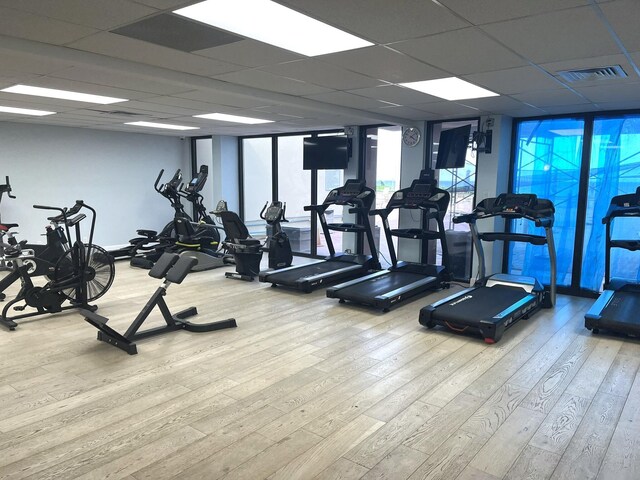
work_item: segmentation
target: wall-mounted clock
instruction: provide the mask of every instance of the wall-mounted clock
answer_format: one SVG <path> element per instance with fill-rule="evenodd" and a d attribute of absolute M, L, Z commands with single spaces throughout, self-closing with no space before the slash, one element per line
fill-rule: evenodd
<path fill-rule="evenodd" d="M 415 146 L 419 143 L 421 138 L 421 134 L 419 129 L 415 127 L 407 127 L 403 130 L 402 137 L 404 144 L 411 147 Z"/>

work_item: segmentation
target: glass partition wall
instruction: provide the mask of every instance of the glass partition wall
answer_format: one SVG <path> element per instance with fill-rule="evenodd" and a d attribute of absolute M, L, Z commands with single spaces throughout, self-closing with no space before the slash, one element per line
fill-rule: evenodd
<path fill-rule="evenodd" d="M 349 175 L 343 170 L 303 170 L 303 140 L 315 135 L 344 134 L 341 130 L 331 132 L 314 132 L 299 134 L 239 138 L 240 145 L 241 185 L 241 215 L 252 235 L 263 236 L 270 233 L 269 227 L 260 219 L 259 214 L 267 201 L 278 200 L 286 204 L 286 217 L 289 221 L 282 225 L 290 240 L 293 252 L 298 255 L 309 256 L 325 256 L 329 253 L 316 216 L 304 210 L 304 206 L 322 202 L 330 190 L 343 184 L 346 178 L 355 178 L 355 175 Z M 336 207 L 326 212 L 329 222 L 342 222 L 342 207 Z M 343 235 L 355 235 L 332 232 L 332 238 L 337 252 L 343 250 Z M 348 241 L 345 248 L 357 245 L 355 241 Z"/>
<path fill-rule="evenodd" d="M 589 295 L 602 290 L 604 277 L 605 230 L 602 220 L 613 196 L 635 192 L 640 184 L 640 114 L 634 113 L 589 114 L 566 117 L 519 120 L 515 126 L 511 186 L 514 193 L 535 193 L 554 202 L 556 210 L 554 232 L 558 262 L 558 284 L 565 293 Z M 542 247 L 527 245 L 515 247 L 511 246 L 506 253 L 506 265 L 509 272 L 536 276 L 548 284 L 549 273 L 548 260 Z M 611 266 L 612 276 L 640 282 L 640 253 L 613 249 Z M 640 239 L 640 221 L 634 218 L 614 222 L 613 238 Z M 513 231 L 524 232 L 526 227 L 522 222 L 512 222 L 508 226 Z"/>

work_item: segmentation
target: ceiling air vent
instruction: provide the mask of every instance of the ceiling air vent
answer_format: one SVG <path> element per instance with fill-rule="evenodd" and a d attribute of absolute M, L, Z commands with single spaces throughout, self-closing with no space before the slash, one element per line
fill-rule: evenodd
<path fill-rule="evenodd" d="M 105 110 L 88 109 L 88 110 L 99 113 L 99 114 L 115 116 L 126 117 L 130 117 L 143 116 L 143 114 L 124 111 L 116 110 L 105 111 Z"/>
<path fill-rule="evenodd" d="M 556 73 L 563 79 L 570 83 L 607 80 L 611 80 L 628 77 L 626 73 L 620 65 L 614 65 L 616 66 L 611 66 L 572 70 L 560 71 Z"/>

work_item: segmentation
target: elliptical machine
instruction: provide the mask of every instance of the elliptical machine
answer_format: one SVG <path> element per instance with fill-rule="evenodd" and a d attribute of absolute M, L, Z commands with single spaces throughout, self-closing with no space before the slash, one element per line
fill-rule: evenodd
<path fill-rule="evenodd" d="M 185 218 L 191 220 L 189 216 L 184 209 L 179 191 L 182 180 L 182 173 L 180 169 L 176 170 L 172 178 L 166 183 L 161 184 L 160 181 L 164 173 L 164 169 L 161 169 L 154 183 L 154 190 L 170 201 L 171 205 L 175 212 L 173 220 L 166 224 L 162 231 L 158 232 L 154 230 L 142 229 L 137 230 L 137 234 L 141 236 L 130 240 L 130 246 L 125 248 L 126 252 L 122 257 L 131 257 L 130 264 L 131 266 L 150 269 L 166 249 L 174 245 L 177 239 L 174 222 L 176 218 Z M 109 252 L 117 259 L 120 250 L 116 252 Z"/>
<path fill-rule="evenodd" d="M 79 199 L 71 209 L 47 206 L 33 205 L 37 209 L 58 211 L 62 217 L 67 238 L 71 238 L 71 227 L 74 227 L 75 241 L 69 250 L 58 259 L 49 281 L 43 286 L 35 286 L 32 281 L 28 265 L 25 261 L 33 257 L 33 251 L 23 251 L 21 244 L 12 245 L 2 244 L 6 258 L 10 258 L 12 263 L 12 272 L 0 280 L 0 292 L 20 279 L 21 287 L 16 297 L 5 305 L 0 315 L 0 323 L 12 331 L 17 327 L 16 320 L 50 313 L 57 313 L 64 310 L 81 308 L 95 312 L 97 307 L 88 303 L 106 294 L 112 283 L 115 273 L 113 258 L 103 249 L 93 244 L 96 215 L 95 210 Z M 80 222 L 87 217 L 82 212 L 73 217 L 68 217 L 68 211 L 85 208 L 92 212 L 92 218 L 88 244 L 83 244 L 80 226 Z M 29 306 L 37 311 L 9 317 L 9 310 L 24 311 Z M 64 301 L 69 301 L 69 305 L 63 307 Z"/>
<path fill-rule="evenodd" d="M 11 194 L 12 189 L 10 183 L 9 176 L 6 176 L 6 182 L 4 185 L 0 185 L 0 204 L 1 204 L 3 195 L 6 193 L 9 198 L 15 199 L 16 197 Z M 1 210 L 0 212 L 0 242 L 2 241 L 2 237 L 8 232 L 10 228 L 13 228 L 17 226 L 17 224 L 3 224 L 1 218 Z M 10 264 L 7 264 L 4 258 L 4 251 L 2 246 L 0 246 L 0 271 L 10 269 Z"/>
<path fill-rule="evenodd" d="M 293 257 L 290 241 L 287 235 L 282 228 L 281 223 L 289 221 L 285 218 L 286 208 L 286 203 L 278 201 L 273 201 L 270 205 L 267 201 L 259 216 L 271 227 L 271 231 L 267 241 L 268 257 L 268 265 L 270 269 L 278 269 L 287 267 L 291 265 Z"/>

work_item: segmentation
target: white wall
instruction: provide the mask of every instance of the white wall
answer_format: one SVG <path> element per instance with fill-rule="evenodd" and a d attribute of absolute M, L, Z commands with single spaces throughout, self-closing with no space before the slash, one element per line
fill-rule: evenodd
<path fill-rule="evenodd" d="M 512 129 L 512 118 L 505 116 L 491 116 L 494 120 L 492 147 L 491 154 L 478 153 L 476 181 L 476 202 L 508 191 L 508 185 Z M 493 244 L 485 242 L 484 246 L 486 269 L 487 274 L 502 272 L 502 262 L 503 242 L 493 242 Z M 478 223 L 479 231 L 504 231 L 504 219 L 496 218 L 492 220 L 484 220 Z M 474 253 L 472 273 L 474 279 L 477 271 L 477 259 Z M 487 117 L 481 117 L 481 126 L 485 123 Z"/>
<path fill-rule="evenodd" d="M 161 229 L 174 216 L 168 201 L 154 191 L 153 183 L 161 168 L 165 169 L 165 180 L 181 167 L 188 180 L 190 173 L 188 143 L 179 138 L 52 126 L 5 123 L 0 123 L 0 176 L 9 175 L 16 199 L 2 199 L 2 221 L 19 223 L 20 238 L 35 243 L 44 243 L 43 234 L 49 213 L 31 208 L 33 204 L 60 206 L 70 206 L 78 199 L 82 199 L 98 211 L 94 242 L 106 248 L 127 243 L 139 228 Z M 87 236 L 89 223 L 84 222 L 85 230 Z"/>

